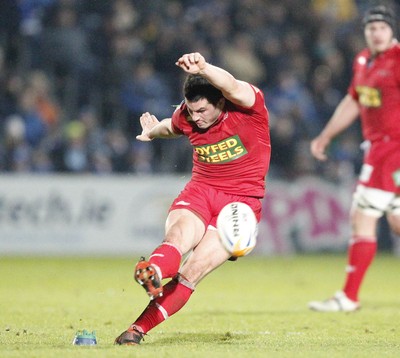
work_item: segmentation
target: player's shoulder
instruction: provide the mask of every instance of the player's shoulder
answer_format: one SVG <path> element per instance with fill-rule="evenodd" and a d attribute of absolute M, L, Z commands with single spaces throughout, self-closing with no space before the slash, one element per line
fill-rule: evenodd
<path fill-rule="evenodd" d="M 187 107 L 184 100 L 181 103 L 177 105 L 173 105 L 173 106 L 175 109 L 173 113 L 173 118 L 178 118 L 182 116 L 186 116 L 188 112 L 187 111 Z"/>
<path fill-rule="evenodd" d="M 396 56 L 398 58 L 400 58 L 400 43 L 396 43 L 392 48 L 391 51 L 395 57 Z"/>
<path fill-rule="evenodd" d="M 171 106 L 175 108 L 174 113 L 178 112 L 178 113 L 182 111 L 183 110 L 185 110 L 186 106 L 185 101 L 181 101 L 179 104 Z"/>
<path fill-rule="evenodd" d="M 354 58 L 353 63 L 353 69 L 356 70 L 359 68 L 364 66 L 368 62 L 370 57 L 371 57 L 371 53 L 369 49 L 368 48 L 364 48 L 364 49 L 358 52 Z"/>
<path fill-rule="evenodd" d="M 265 97 L 262 89 L 261 89 L 253 84 L 248 83 L 250 84 L 249 85 L 253 91 L 255 96 L 254 104 L 253 104 L 252 108 L 259 106 L 264 106 L 265 102 Z"/>
<path fill-rule="evenodd" d="M 172 115 L 172 121 L 173 125 L 180 128 L 187 125 L 190 121 L 191 117 L 188 111 L 187 105 L 186 105 L 185 101 L 183 101 L 178 105 L 174 105 L 175 109 Z"/>
<path fill-rule="evenodd" d="M 256 86 L 256 85 L 249 83 L 249 85 L 252 89 L 257 97 L 257 95 L 261 96 L 264 96 L 263 90 Z"/>

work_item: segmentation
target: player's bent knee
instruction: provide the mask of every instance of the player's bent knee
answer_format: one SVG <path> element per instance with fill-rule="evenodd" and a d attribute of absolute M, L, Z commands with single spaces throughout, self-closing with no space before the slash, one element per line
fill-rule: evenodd
<path fill-rule="evenodd" d="M 355 192 L 353 196 L 353 200 L 352 207 L 356 208 L 368 216 L 372 216 L 378 218 L 382 217 L 384 214 L 390 207 L 393 201 L 395 194 L 390 192 L 385 191 L 378 189 L 366 187 L 362 185 L 358 185 Z"/>
<path fill-rule="evenodd" d="M 175 279 L 181 284 L 186 287 L 192 290 L 193 292 L 195 289 L 195 283 L 190 282 L 185 276 L 180 273 L 179 273 L 173 278 Z"/>

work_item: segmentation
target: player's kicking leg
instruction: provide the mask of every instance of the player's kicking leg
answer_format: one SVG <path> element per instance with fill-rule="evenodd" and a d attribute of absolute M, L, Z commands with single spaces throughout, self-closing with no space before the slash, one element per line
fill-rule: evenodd
<path fill-rule="evenodd" d="M 139 344 L 145 334 L 162 322 L 176 313 L 186 304 L 194 290 L 197 283 L 201 281 L 206 275 L 225 262 L 230 256 L 216 237 L 216 232 L 207 231 L 206 234 L 183 265 L 181 269 L 181 273 L 177 275 L 164 286 L 163 296 L 159 296 L 153 299 L 132 325 L 115 340 L 115 344 L 124 345 L 132 345 Z M 154 279 L 150 279 L 151 273 L 147 282 L 145 279 L 146 288 L 153 285 Z"/>
<path fill-rule="evenodd" d="M 161 297 L 163 294 L 163 289 L 161 281 L 160 275 L 157 271 L 157 267 L 153 265 L 142 257 L 140 261 L 136 264 L 134 276 L 135 280 L 144 288 L 151 300 L 155 299 L 157 297 Z"/>

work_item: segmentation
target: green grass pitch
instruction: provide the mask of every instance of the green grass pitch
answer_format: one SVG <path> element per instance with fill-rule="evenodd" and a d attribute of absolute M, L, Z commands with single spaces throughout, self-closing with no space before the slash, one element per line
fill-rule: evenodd
<path fill-rule="evenodd" d="M 227 263 L 201 282 L 188 304 L 176 315 L 151 331 L 140 346 L 129 347 L 112 345 L 114 338 L 128 327 L 148 302 L 145 292 L 132 279 L 133 267 L 138 257 L 130 259 L 112 258 L 0 258 L 0 357 L 228 357 L 398 357 L 400 353 L 400 259 L 387 254 L 378 254 L 368 274 L 361 293 L 362 309 L 355 313 L 319 313 L 307 311 L 308 300 L 327 298 L 342 286 L 346 259 L 343 255 L 319 255 L 265 258 L 251 256 Z M 95 347 L 72 346 L 76 330 L 96 330 L 98 343 Z"/>

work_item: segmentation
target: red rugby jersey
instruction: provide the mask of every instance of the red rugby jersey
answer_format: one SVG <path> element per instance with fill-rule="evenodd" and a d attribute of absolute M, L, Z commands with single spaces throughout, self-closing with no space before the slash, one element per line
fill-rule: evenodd
<path fill-rule="evenodd" d="M 175 133 L 182 134 L 188 137 L 193 147 L 193 160 L 192 181 L 205 183 L 224 192 L 239 195 L 257 197 L 263 197 L 265 193 L 265 178 L 269 167 L 271 147 L 270 148 L 269 119 L 268 112 L 266 108 L 263 93 L 253 86 L 256 94 L 255 104 L 250 108 L 244 108 L 227 101 L 223 111 L 215 124 L 205 130 L 200 129 L 191 121 L 185 103 L 176 109 L 172 117 L 172 126 Z"/>
<path fill-rule="evenodd" d="M 373 141 L 385 139 L 389 139 L 400 140 L 400 47 L 398 44 L 374 58 L 373 59 L 369 50 L 365 49 L 356 56 L 353 66 L 353 77 L 348 92 L 359 103 L 362 128 L 364 138 Z"/>

